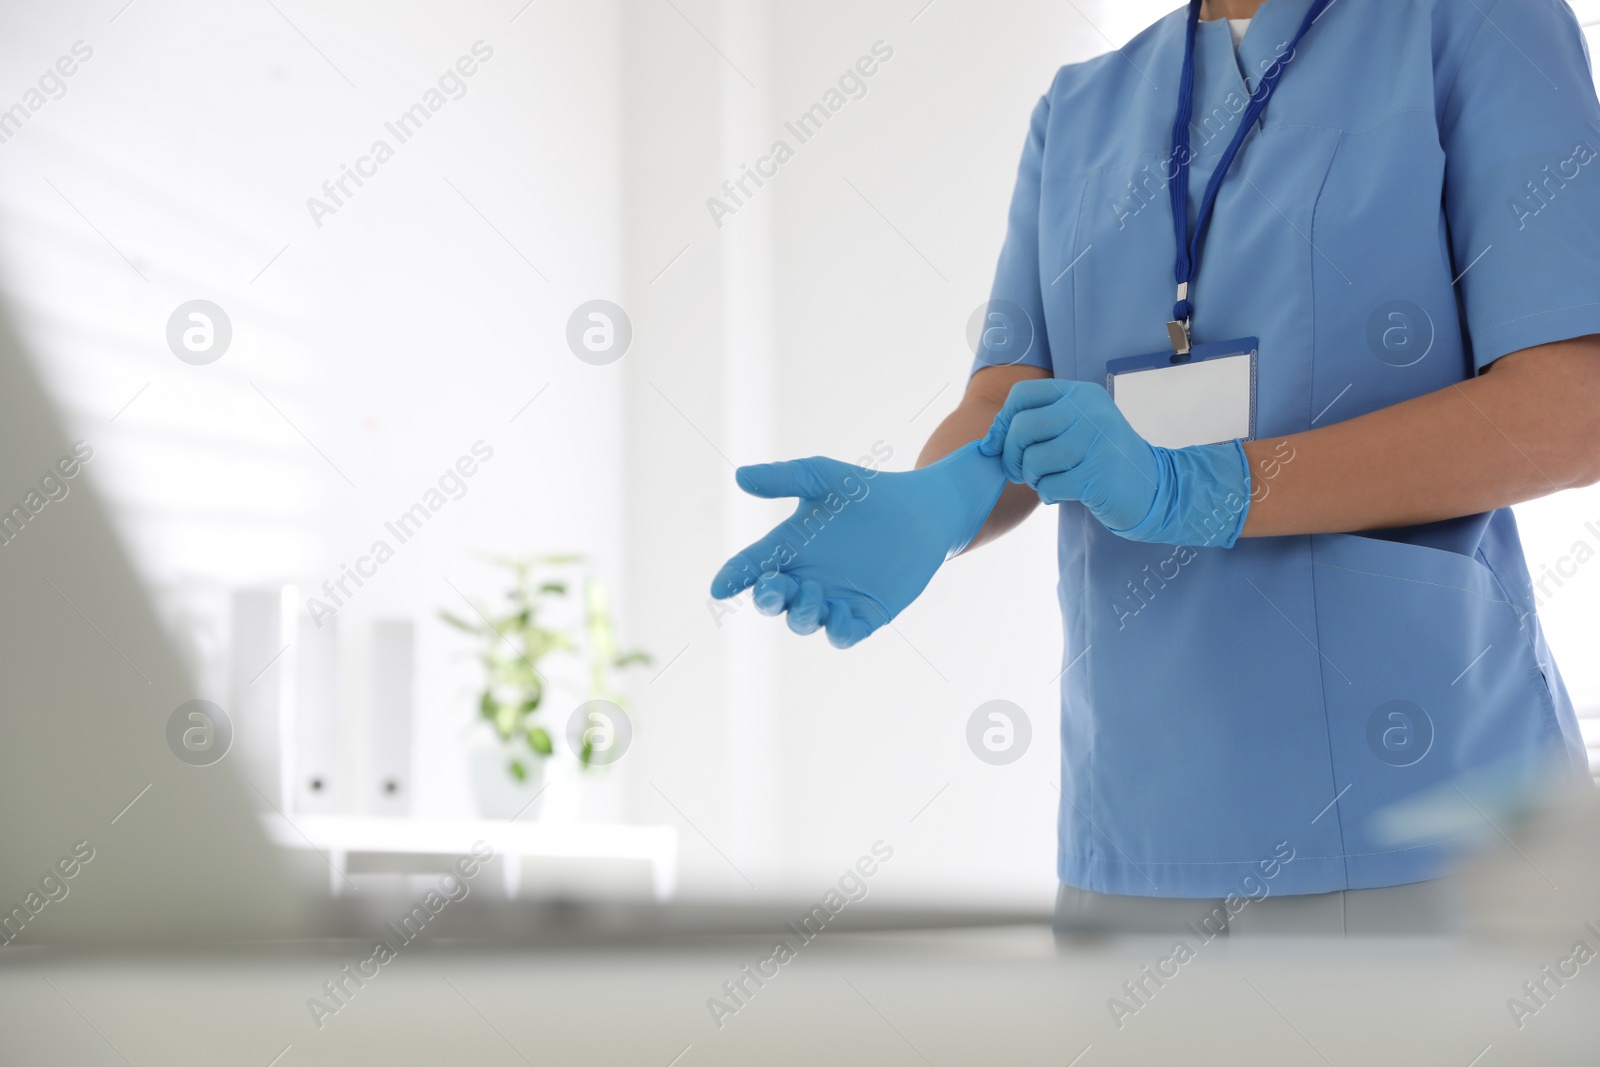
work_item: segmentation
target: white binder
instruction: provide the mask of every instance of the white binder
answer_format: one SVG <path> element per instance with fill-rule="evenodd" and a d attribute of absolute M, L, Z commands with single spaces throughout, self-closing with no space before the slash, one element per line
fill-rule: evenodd
<path fill-rule="evenodd" d="M 410 621 L 377 621 L 372 625 L 370 666 L 372 671 L 369 691 L 372 704 L 369 720 L 370 754 L 364 809 L 372 814 L 402 816 L 409 813 L 412 782 L 411 752 L 413 696 L 414 627 Z"/>
<path fill-rule="evenodd" d="M 338 746 L 339 726 L 338 682 L 338 631 L 336 618 L 324 619 L 320 628 L 311 622 L 309 614 L 302 609 L 297 616 L 297 633 L 290 654 L 294 658 L 293 753 L 291 774 L 292 804 L 295 811 L 308 814 L 334 814 L 338 812 L 339 782 Z"/>
<path fill-rule="evenodd" d="M 280 587 L 235 590 L 231 598 L 230 675 L 231 706 L 226 709 L 233 720 L 236 753 L 248 782 L 280 813 L 287 809 L 285 746 L 286 663 L 284 653 L 289 643 Z"/>

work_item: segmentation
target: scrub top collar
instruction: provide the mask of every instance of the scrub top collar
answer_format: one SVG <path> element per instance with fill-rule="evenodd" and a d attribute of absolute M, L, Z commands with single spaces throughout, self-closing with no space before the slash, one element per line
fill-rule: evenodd
<path fill-rule="evenodd" d="M 1218 87 L 1247 95 L 1257 88 L 1262 73 L 1278 58 L 1279 52 L 1294 36 L 1314 0 L 1269 0 L 1258 9 L 1236 51 L 1225 18 L 1202 21 L 1197 39 L 1197 51 L 1211 61 L 1208 65 L 1221 68 L 1215 72 L 1219 77 Z M 1314 37 L 1325 20 L 1337 11 L 1336 3 L 1308 32 L 1302 47 L 1314 46 Z M 1174 69 L 1169 76 L 1175 87 L 1178 71 Z M 1187 13 L 1180 9 L 1175 15 L 1181 21 Z M 1197 86 L 1204 84 L 1197 68 Z"/>
<path fill-rule="evenodd" d="M 1261 6 L 1236 51 L 1226 19 L 1200 21 L 1196 38 L 1194 124 L 1203 123 L 1210 114 L 1237 114 L 1241 106 L 1229 107 L 1230 97 L 1244 102 L 1260 83 L 1261 76 L 1288 46 L 1315 0 L 1271 0 Z M 1165 107 L 1175 108 L 1182 69 L 1187 5 L 1168 15 L 1170 29 L 1163 51 L 1169 58 L 1150 73 Z M 1227 144 L 1227 137 L 1194 140 L 1193 148 L 1196 165 L 1191 176 L 1190 216 L 1192 221 L 1211 169 Z M 1338 11 L 1341 4 L 1335 2 L 1308 31 L 1300 50 L 1314 49 L 1319 32 Z M 1262 124 L 1271 119 L 1272 107 L 1263 114 Z M 1293 81 L 1292 62 L 1284 80 Z"/>

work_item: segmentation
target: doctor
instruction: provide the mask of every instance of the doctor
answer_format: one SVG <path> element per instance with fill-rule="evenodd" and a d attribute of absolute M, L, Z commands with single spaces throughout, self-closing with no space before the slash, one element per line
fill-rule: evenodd
<path fill-rule="evenodd" d="M 753 586 L 758 607 L 847 647 L 894 618 L 949 556 L 1003 535 L 1042 503 L 1056 508 L 1064 637 L 1059 865 L 1063 915 L 1116 916 L 1238 897 L 1247 878 L 1294 902 L 1301 928 L 1347 931 L 1445 871 L 1456 841 L 1396 839 L 1377 814 L 1408 797 L 1461 795 L 1486 778 L 1523 787 L 1588 780 L 1585 754 L 1570 701 L 1544 641 L 1511 505 L 1600 478 L 1600 113 L 1579 25 L 1563 0 L 1192 0 L 1114 53 L 1062 68 L 1032 114 L 990 305 L 990 323 L 963 401 L 930 438 L 916 471 L 890 475 L 817 458 L 741 469 L 740 485 L 761 497 L 800 496 L 797 516 L 728 562 L 712 586 L 719 597 Z"/>

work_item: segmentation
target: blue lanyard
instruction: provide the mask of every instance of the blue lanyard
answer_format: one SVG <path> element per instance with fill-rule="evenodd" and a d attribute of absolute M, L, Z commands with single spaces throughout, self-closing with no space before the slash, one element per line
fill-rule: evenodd
<path fill-rule="evenodd" d="M 1193 110 L 1196 41 L 1203 0 L 1190 0 L 1185 53 L 1177 114 L 1172 137 L 1172 157 L 1175 174 L 1169 188 L 1177 246 L 1177 300 L 1168 330 L 1176 353 L 1184 356 L 1191 350 L 1190 325 L 1194 309 L 1188 293 L 1199 265 L 1202 244 L 1221 186 L 1245 140 L 1270 101 L 1289 61 L 1293 59 L 1302 38 L 1335 0 L 1315 0 L 1286 52 L 1265 71 L 1242 116 L 1237 131 L 1220 159 L 1203 195 L 1192 237 L 1188 225 L 1189 172 L 1192 160 L 1190 129 Z"/>

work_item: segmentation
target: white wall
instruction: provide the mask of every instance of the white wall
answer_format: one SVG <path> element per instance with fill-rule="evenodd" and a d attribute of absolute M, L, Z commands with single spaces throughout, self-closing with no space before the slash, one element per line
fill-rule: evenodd
<path fill-rule="evenodd" d="M 563 342 L 567 315 L 581 300 L 617 293 L 622 275 L 619 9 L 609 3 L 536 4 L 516 18 L 505 3 L 284 5 L 244 7 L 165 2 L 130 6 L 75 4 L 11 15 L 0 53 L 14 96 L 78 39 L 95 50 L 54 101 L 0 148 L 0 245 L 7 298 L 77 433 L 98 448 L 88 474 L 111 501 L 149 582 L 204 623 L 222 607 L 226 588 L 285 582 L 313 589 L 354 561 L 477 439 L 496 456 L 341 612 L 347 782 L 361 771 L 367 625 L 376 617 L 416 618 L 419 627 L 416 811 L 438 815 L 472 811 L 460 746 L 473 725 L 471 665 L 455 654 L 465 646 L 432 618 L 439 607 L 465 611 L 445 579 L 489 602 L 501 583 L 472 559 L 476 551 L 587 550 L 620 583 L 621 372 L 579 363 Z M 194 296 L 218 302 L 233 319 L 233 348 L 210 367 L 180 364 L 164 343 L 168 314 Z M 383 130 L 481 39 L 494 53 L 408 144 Z M 337 213 L 316 226 L 305 202 L 383 136 L 397 152 Z M 199 694 L 227 700 L 213 663 Z"/>

